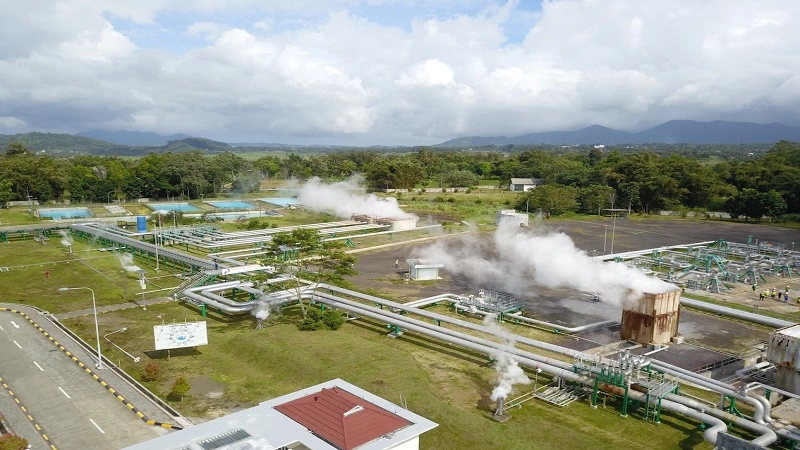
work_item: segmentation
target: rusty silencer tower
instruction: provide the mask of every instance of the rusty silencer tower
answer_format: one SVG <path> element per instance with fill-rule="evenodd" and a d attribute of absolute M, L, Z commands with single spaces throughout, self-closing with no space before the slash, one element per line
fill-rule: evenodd
<path fill-rule="evenodd" d="M 644 344 L 665 344 L 670 342 L 671 338 L 677 335 L 680 315 L 680 288 L 662 293 L 646 293 L 637 301 L 625 306 L 622 313 L 621 328 L 621 338 Z"/>

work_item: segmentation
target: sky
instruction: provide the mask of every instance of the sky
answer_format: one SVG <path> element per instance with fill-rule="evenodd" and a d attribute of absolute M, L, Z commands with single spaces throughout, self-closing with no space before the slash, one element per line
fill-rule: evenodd
<path fill-rule="evenodd" d="M 800 126 L 800 2 L 781 0 L 523 0 L 500 2 L 467 0 L 28 0 L 21 2 L 3 0 L 0 7 L 0 135 L 33 131 L 71 133 L 92 130 L 182 133 L 228 142 L 352 145 L 431 145 L 459 136 L 513 136 L 540 131 L 573 130 L 596 124 L 635 132 L 673 119 L 746 121 Z"/>

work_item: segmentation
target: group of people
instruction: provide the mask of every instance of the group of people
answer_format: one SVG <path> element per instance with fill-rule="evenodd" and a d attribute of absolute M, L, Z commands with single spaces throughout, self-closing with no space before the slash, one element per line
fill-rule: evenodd
<path fill-rule="evenodd" d="M 784 303 L 788 303 L 789 299 L 789 287 L 787 286 L 785 290 L 778 291 L 773 287 L 770 291 L 769 289 L 761 291 L 759 295 L 759 300 L 762 301 L 769 296 L 772 300 L 777 298 L 779 301 L 782 299 Z M 756 285 L 753 285 L 753 290 L 756 290 Z M 798 304 L 800 304 L 800 297 L 798 297 Z"/>

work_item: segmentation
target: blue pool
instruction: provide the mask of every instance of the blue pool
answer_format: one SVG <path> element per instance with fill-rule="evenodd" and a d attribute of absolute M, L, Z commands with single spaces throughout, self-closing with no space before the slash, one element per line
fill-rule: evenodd
<path fill-rule="evenodd" d="M 60 219 L 69 218 L 81 218 L 92 217 L 91 211 L 87 208 L 53 208 L 49 209 L 38 209 L 37 212 L 40 218 Z"/>
<path fill-rule="evenodd" d="M 201 209 L 191 205 L 188 203 L 148 203 L 147 206 L 155 211 L 163 210 L 164 211 L 192 212 L 202 211 Z"/>
<path fill-rule="evenodd" d="M 257 207 L 250 203 L 243 201 L 208 201 L 204 202 L 216 208 L 225 209 L 254 209 Z"/>
<path fill-rule="evenodd" d="M 300 202 L 294 198 L 260 198 L 261 201 L 279 206 L 284 207 L 297 204 Z"/>

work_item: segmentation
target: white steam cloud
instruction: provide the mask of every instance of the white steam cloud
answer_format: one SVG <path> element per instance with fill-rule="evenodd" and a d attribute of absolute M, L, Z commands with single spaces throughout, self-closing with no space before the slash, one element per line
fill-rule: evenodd
<path fill-rule="evenodd" d="M 497 386 L 493 389 L 490 398 L 493 402 L 501 398 L 505 399 L 511 392 L 515 384 L 530 384 L 531 380 L 527 376 L 524 371 L 505 349 L 509 349 L 514 347 L 514 342 L 510 333 L 501 333 L 505 339 L 505 344 L 497 347 L 496 351 L 491 355 L 495 360 L 495 369 L 497 373 Z M 486 326 L 501 331 L 505 331 L 496 324 L 496 316 L 492 314 L 488 314 L 484 317 L 483 324 Z"/>
<path fill-rule="evenodd" d="M 348 218 L 355 214 L 376 217 L 385 217 L 399 219 L 416 217 L 404 211 L 400 208 L 395 197 L 381 198 L 373 194 L 366 194 L 363 185 L 363 177 L 355 175 L 347 180 L 329 184 L 316 177 L 311 179 L 299 187 L 298 199 L 301 204 L 309 208 L 332 213 L 339 217 Z"/>
<path fill-rule="evenodd" d="M 263 323 L 270 315 L 272 305 L 265 301 L 260 301 L 255 308 L 251 310 L 251 314 L 256 317 L 257 321 L 256 329 L 263 329 Z"/>
<path fill-rule="evenodd" d="M 71 236 L 65 231 L 60 229 L 59 233 L 62 237 L 62 238 L 60 242 L 63 246 L 69 246 L 73 245 L 73 241 Z"/>
<path fill-rule="evenodd" d="M 123 269 L 130 272 L 138 272 L 143 269 L 133 264 L 133 255 L 125 253 L 118 255 L 118 259 Z"/>
<path fill-rule="evenodd" d="M 603 301 L 624 306 L 626 301 L 639 299 L 643 293 L 661 293 L 676 289 L 673 285 L 645 274 L 639 270 L 621 263 L 601 262 L 593 259 L 575 246 L 570 237 L 563 233 L 550 231 L 543 228 L 522 228 L 508 220 L 499 225 L 491 240 L 477 238 L 472 235 L 458 239 L 443 240 L 421 250 L 421 258 L 433 260 L 443 264 L 448 273 L 466 276 L 478 283 L 497 283 L 499 279 L 503 284 L 502 290 L 520 295 L 527 294 L 532 284 L 552 288 L 567 288 L 587 292 L 598 292 Z"/>

